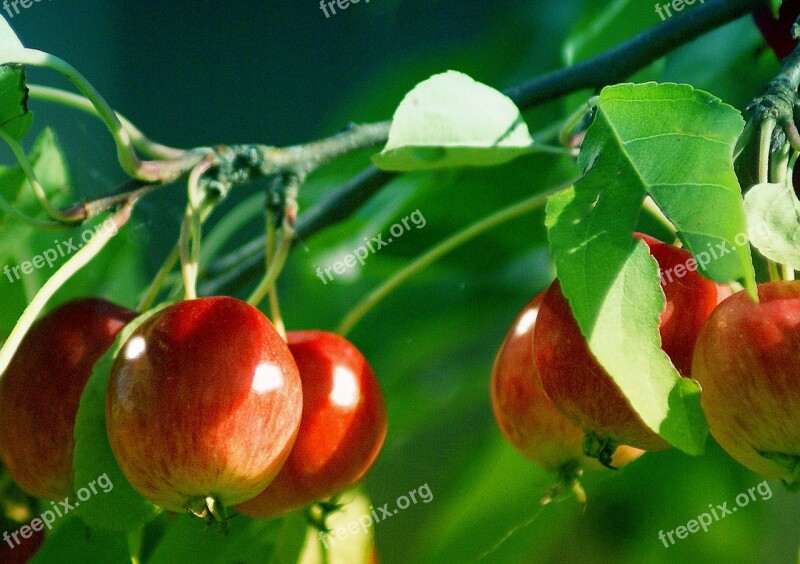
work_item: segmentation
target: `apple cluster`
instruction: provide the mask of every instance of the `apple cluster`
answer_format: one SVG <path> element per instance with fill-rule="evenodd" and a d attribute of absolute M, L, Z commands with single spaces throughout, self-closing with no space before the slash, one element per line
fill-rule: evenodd
<path fill-rule="evenodd" d="M 661 346 L 681 376 L 696 379 L 702 386 L 701 401 L 712 435 L 733 458 L 767 478 L 780 478 L 791 487 L 800 478 L 800 429 L 793 421 L 800 408 L 800 392 L 796 360 L 800 345 L 800 282 L 769 282 L 758 286 L 759 302 L 754 301 L 743 291 L 734 294 L 728 289 L 689 269 L 683 277 L 661 281 L 666 303 L 660 319 Z M 491 378 L 491 396 L 494 413 L 502 433 L 517 450 L 546 470 L 558 472 L 563 485 L 571 485 L 581 499 L 582 491 L 574 483 L 584 468 L 620 467 L 646 451 L 666 449 L 670 445 L 645 424 L 591 352 L 556 279 L 548 289 L 535 297 L 516 317 L 496 357 Z M 661 272 L 686 264 L 693 256 L 687 251 L 638 233 L 633 235 L 646 243 Z"/>
<path fill-rule="evenodd" d="M 282 516 L 334 495 L 358 482 L 372 465 L 382 447 L 387 427 L 385 403 L 377 378 L 358 349 L 341 336 L 321 331 L 294 331 L 283 338 L 264 314 L 246 303 L 230 297 L 206 297 L 172 304 L 133 325 L 112 366 L 106 398 L 105 420 L 109 443 L 124 475 L 142 496 L 168 511 L 201 513 L 228 506 L 256 519 Z M 96 362 L 111 346 L 120 331 L 137 317 L 135 313 L 101 299 L 75 300 L 57 308 L 38 321 L 27 334 L 0 383 L 0 456 L 9 474 L 25 492 L 39 498 L 60 499 L 71 494 L 75 486 L 73 465 L 74 429 L 80 398 Z"/>

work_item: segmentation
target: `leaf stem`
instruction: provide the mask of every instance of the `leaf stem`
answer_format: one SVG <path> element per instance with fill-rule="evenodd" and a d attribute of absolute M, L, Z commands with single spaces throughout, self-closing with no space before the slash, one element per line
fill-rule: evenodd
<path fill-rule="evenodd" d="M 80 72 L 65 61 L 54 55 L 33 49 L 14 48 L 0 51 L 0 64 L 22 64 L 47 68 L 58 72 L 72 83 L 94 106 L 98 116 L 107 126 L 115 142 L 118 160 L 124 171 L 132 177 L 145 182 L 159 183 L 174 180 L 182 175 L 201 160 L 204 156 L 193 151 L 184 152 L 176 159 L 165 161 L 141 161 L 136 153 L 128 131 L 122 124 L 116 113 L 98 91 Z"/>
<path fill-rule="evenodd" d="M 177 243 L 171 251 L 158 271 L 146 293 L 145 293 L 137 307 L 138 312 L 143 313 L 151 308 L 161 290 L 168 276 L 174 268 L 180 257 L 180 248 Z"/>
<path fill-rule="evenodd" d="M 203 215 L 203 209 L 206 197 L 199 185 L 202 177 L 208 170 L 217 164 L 213 158 L 207 157 L 203 162 L 193 168 L 188 178 L 188 201 L 181 228 L 179 240 L 179 252 L 184 283 L 185 299 L 190 300 L 197 298 L 197 284 L 201 247 Z"/>
<path fill-rule="evenodd" d="M 365 297 L 341 322 L 336 332 L 343 336 L 347 335 L 358 322 L 373 308 L 382 300 L 410 278 L 423 270 L 447 254 L 476 237 L 501 224 L 536 210 L 544 206 L 549 196 L 574 184 L 577 178 L 542 193 L 538 194 L 497 212 L 483 219 L 445 239 L 396 273 Z"/>
<path fill-rule="evenodd" d="M 283 219 L 279 238 L 275 252 L 261 281 L 246 302 L 256 308 L 272 289 L 287 260 L 294 242 L 296 231 L 294 227 L 297 210 L 297 204 L 296 200 L 299 187 L 302 181 L 300 177 L 293 175 L 287 179 Z"/>
<path fill-rule="evenodd" d="M 769 173 L 770 151 L 772 140 L 772 136 L 776 126 L 775 120 L 769 117 L 762 125 L 759 142 L 759 183 L 764 184 L 769 182 Z"/>
<path fill-rule="evenodd" d="M 76 273 L 93 259 L 105 246 L 130 218 L 136 200 L 129 200 L 115 213 L 110 218 L 115 226 L 114 230 L 102 229 L 97 231 L 93 237 L 79 250 L 66 261 L 42 287 L 21 315 L 7 340 L 0 350 L 0 379 L 7 368 L 24 336 L 52 296 Z"/>
<path fill-rule="evenodd" d="M 31 98 L 47 102 L 56 103 L 81 111 L 101 119 L 101 115 L 93 103 L 86 97 L 61 89 L 35 84 L 28 84 L 29 94 Z M 120 123 L 130 138 L 133 147 L 151 158 L 168 160 L 181 158 L 186 154 L 185 150 L 174 148 L 155 142 L 150 139 L 130 121 L 119 113 L 115 112 Z"/>
<path fill-rule="evenodd" d="M 268 206 L 266 216 L 267 231 L 266 250 L 266 268 L 269 269 L 269 266 L 274 262 L 277 249 L 275 218 L 275 214 L 271 207 Z M 268 293 L 269 304 L 272 322 L 278 332 L 285 341 L 287 340 L 287 335 L 284 321 L 280 309 L 277 286 L 274 282 Z"/>
<path fill-rule="evenodd" d="M 64 213 L 56 208 L 50 203 L 45 190 L 39 181 L 27 156 L 21 144 L 0 126 L 0 137 L 4 140 L 11 150 L 16 158 L 35 194 L 37 199 L 42 207 L 50 217 L 59 222 L 68 224 L 73 223 L 78 223 L 80 219 L 76 220 L 74 216 Z"/>

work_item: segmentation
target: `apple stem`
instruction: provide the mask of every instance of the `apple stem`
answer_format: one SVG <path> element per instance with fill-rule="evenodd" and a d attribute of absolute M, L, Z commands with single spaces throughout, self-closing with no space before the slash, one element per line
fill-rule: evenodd
<path fill-rule="evenodd" d="M 266 265 L 267 271 L 274 260 L 277 249 L 276 236 L 276 215 L 272 207 L 268 206 L 266 214 Z M 287 335 L 285 326 L 280 309 L 277 285 L 273 284 L 268 294 L 269 305 L 270 309 L 272 322 L 280 336 L 286 341 Z"/>
<path fill-rule="evenodd" d="M 279 180 L 283 188 L 280 235 L 273 254 L 270 250 L 269 240 L 266 245 L 267 265 L 264 276 L 247 301 L 250 305 L 257 307 L 269 293 L 273 291 L 276 282 L 285 265 L 291 251 L 296 234 L 295 225 L 298 209 L 297 199 L 299 188 L 305 178 L 305 174 L 300 173 L 287 175 Z M 268 214 L 267 224 L 271 223 L 274 230 L 274 219 Z M 270 228 L 268 224 L 267 229 L 268 235 Z"/>
<path fill-rule="evenodd" d="M 205 173 L 219 164 L 215 158 L 209 155 L 199 164 L 192 169 L 188 181 L 188 202 L 181 228 L 179 242 L 179 251 L 184 283 L 185 299 L 189 300 L 197 298 L 197 281 L 199 267 L 204 209 L 211 206 L 210 201 L 205 192 L 200 186 L 201 179 Z"/>
<path fill-rule="evenodd" d="M 771 260 L 767 259 L 767 265 L 769 277 L 770 281 L 779 281 L 782 279 L 780 273 L 778 269 L 778 264 Z"/>
<path fill-rule="evenodd" d="M 546 495 L 540 501 L 540 505 L 545 505 L 559 498 L 567 490 L 572 492 L 582 509 L 585 509 L 587 498 L 585 491 L 581 485 L 579 479 L 583 475 L 583 470 L 579 461 L 573 460 L 561 466 L 558 471 L 559 479 L 550 489 Z"/>
<path fill-rule="evenodd" d="M 29 98 L 55 103 L 81 111 L 85 112 L 102 120 L 102 116 L 96 107 L 88 98 L 62 89 L 35 84 L 27 84 Z M 169 160 L 181 158 L 186 154 L 185 150 L 166 146 L 151 140 L 131 122 L 118 112 L 114 112 L 130 138 L 133 147 L 152 158 Z"/>
<path fill-rule="evenodd" d="M 180 247 L 176 244 L 158 271 L 150 286 L 141 299 L 137 307 L 137 311 L 142 313 L 150 309 L 154 303 L 164 284 L 167 278 L 174 268 L 180 257 Z"/>
<path fill-rule="evenodd" d="M 570 147 L 569 139 L 574 130 L 578 127 L 587 115 L 595 111 L 599 100 L 599 96 L 593 96 L 580 106 L 574 113 L 570 115 L 564 123 L 559 133 L 559 142 L 566 147 Z"/>
<path fill-rule="evenodd" d="M 127 533 L 127 541 L 131 564 L 140 564 L 141 547 L 143 538 L 143 528 L 138 528 Z"/>

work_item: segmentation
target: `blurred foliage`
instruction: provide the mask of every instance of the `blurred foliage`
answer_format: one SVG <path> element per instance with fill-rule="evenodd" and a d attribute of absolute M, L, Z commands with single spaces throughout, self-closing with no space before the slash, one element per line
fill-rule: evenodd
<path fill-rule="evenodd" d="M 362 320 L 351 336 L 380 377 L 388 402 L 389 432 L 384 449 L 363 486 L 373 505 L 380 506 L 427 482 L 434 496 L 432 503 L 417 504 L 374 527 L 380 562 L 617 563 L 706 562 L 796 562 L 798 535 L 792 524 L 800 520 L 800 499 L 771 482 L 773 495 L 666 549 L 658 538 L 659 530 L 671 530 L 762 481 L 710 442 L 706 455 L 696 459 L 674 450 L 649 454 L 622 470 L 585 476 L 589 503 L 584 513 L 571 498 L 540 508 L 537 502 L 554 479 L 528 462 L 502 439 L 491 412 L 487 383 L 494 356 L 515 313 L 553 278 L 541 211 L 504 225 L 464 246 L 405 285 Z M 408 89 L 432 74 L 454 68 L 499 89 L 563 65 L 566 45 L 624 3 L 583 0 L 500 1 L 462 4 L 416 0 L 359 3 L 326 20 L 315 2 L 162 3 L 149 0 L 132 3 L 63 0 L 33 5 L 10 22 L 28 46 L 50 50 L 80 68 L 114 104 L 158 141 L 184 146 L 228 142 L 294 143 L 328 135 L 350 121 L 388 119 Z M 574 174 L 574 165 L 561 157 L 530 155 L 496 168 L 410 173 L 399 178 L 350 219 L 299 244 L 278 286 L 288 327 L 332 329 L 368 291 L 446 236 L 533 193 L 544 191 Z M 96 294 L 131 307 L 176 239 L 185 187 L 178 185 L 146 199 L 117 244 L 55 297 L 58 303 L 78 294 Z M 682 48 L 645 71 L 645 78 L 691 83 L 742 109 L 778 68 L 746 18 Z M 37 118 L 26 144 L 48 123 L 60 134 L 73 174 L 74 198 L 104 192 L 122 179 L 106 131 L 90 118 L 32 101 Z M 366 264 L 324 285 L 314 272 L 418 209 L 428 222 L 368 258 Z M 104 543 L 102 533 L 88 533 L 79 520 L 63 521 L 55 535 L 86 543 L 80 554 L 72 544 L 51 561 L 115 562 L 120 538 Z M 625 25 L 613 25 L 577 47 L 579 59 L 661 21 L 654 10 L 630 8 L 618 13 Z M 301 196 L 301 210 L 370 162 L 363 152 L 317 172 Z M 532 133 L 573 111 L 586 95 L 559 100 L 524 113 Z M 18 315 L 29 295 L 1 280 L 3 322 Z M 240 225 L 222 251 L 236 248 L 262 231 L 259 220 Z M 208 234 L 226 211 L 259 188 L 234 193 L 209 223 Z M 43 252 L 52 237 L 36 235 L 27 244 Z M 33 82 L 52 81 L 51 74 L 32 72 Z M 14 243 L 3 232 L 0 248 L 6 251 Z M 641 226 L 658 235 L 657 227 L 643 217 Z M 233 290 L 244 298 L 252 281 Z"/>

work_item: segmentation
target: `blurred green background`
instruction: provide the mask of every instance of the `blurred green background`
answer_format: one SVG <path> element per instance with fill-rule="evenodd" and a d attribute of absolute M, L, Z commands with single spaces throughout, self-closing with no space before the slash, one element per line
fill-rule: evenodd
<path fill-rule="evenodd" d="M 621 562 L 797 562 L 800 498 L 786 493 L 780 483 L 769 482 L 774 494 L 665 549 L 657 532 L 670 530 L 763 481 L 737 464 L 709 440 L 707 455 L 695 459 L 675 451 L 649 454 L 622 470 L 585 476 L 589 502 L 584 513 L 572 498 L 540 508 L 537 502 L 556 477 L 536 469 L 503 440 L 492 416 L 487 385 L 493 358 L 514 315 L 554 275 L 546 250 L 542 212 L 504 225 L 468 244 L 399 289 L 361 322 L 350 336 L 374 366 L 387 396 L 390 426 L 386 444 L 364 487 L 377 507 L 428 483 L 434 500 L 414 505 L 375 527 L 380 562 Z M 9 20 L 27 46 L 55 53 L 79 68 L 112 103 L 154 139 L 178 147 L 253 141 L 284 146 L 331 135 L 348 123 L 388 119 L 406 91 L 432 74 L 455 68 L 499 89 L 586 57 L 661 22 L 651 2 L 570 0 L 451 2 L 435 0 L 375 0 L 356 4 L 326 19 L 315 0 L 192 2 L 59 0 L 37 3 Z M 497 168 L 404 175 L 349 220 L 299 244 L 279 285 L 287 327 L 332 329 L 367 291 L 444 237 L 532 193 L 543 191 L 572 175 L 572 163 L 555 157 L 533 156 Z M 92 292 L 132 307 L 175 240 L 184 203 L 184 187 L 179 185 L 143 200 L 119 243 L 57 296 L 54 303 Z M 638 74 L 635 79 L 689 82 L 742 109 L 778 68 L 749 19 L 744 19 L 689 45 Z M 102 125 L 84 115 L 33 100 L 36 124 L 26 143 L 45 125 L 53 126 L 63 144 L 73 175 L 75 199 L 105 192 L 125 179 L 114 159 L 113 145 Z M 369 258 L 367 264 L 324 286 L 314 273 L 418 208 L 428 222 Z M 302 209 L 369 163 L 364 152 L 325 168 L 313 177 L 301 196 Z M 580 93 L 525 113 L 534 132 L 574 110 L 591 93 Z M 21 288 L 2 285 L 3 333 L 27 302 Z M 241 224 L 223 250 L 232 250 L 255 237 L 262 229 L 257 219 Z M 55 74 L 31 68 L 29 81 L 66 86 Z M 258 186 L 233 193 L 215 218 L 258 190 Z M 252 280 L 228 289 L 245 297 Z"/>

